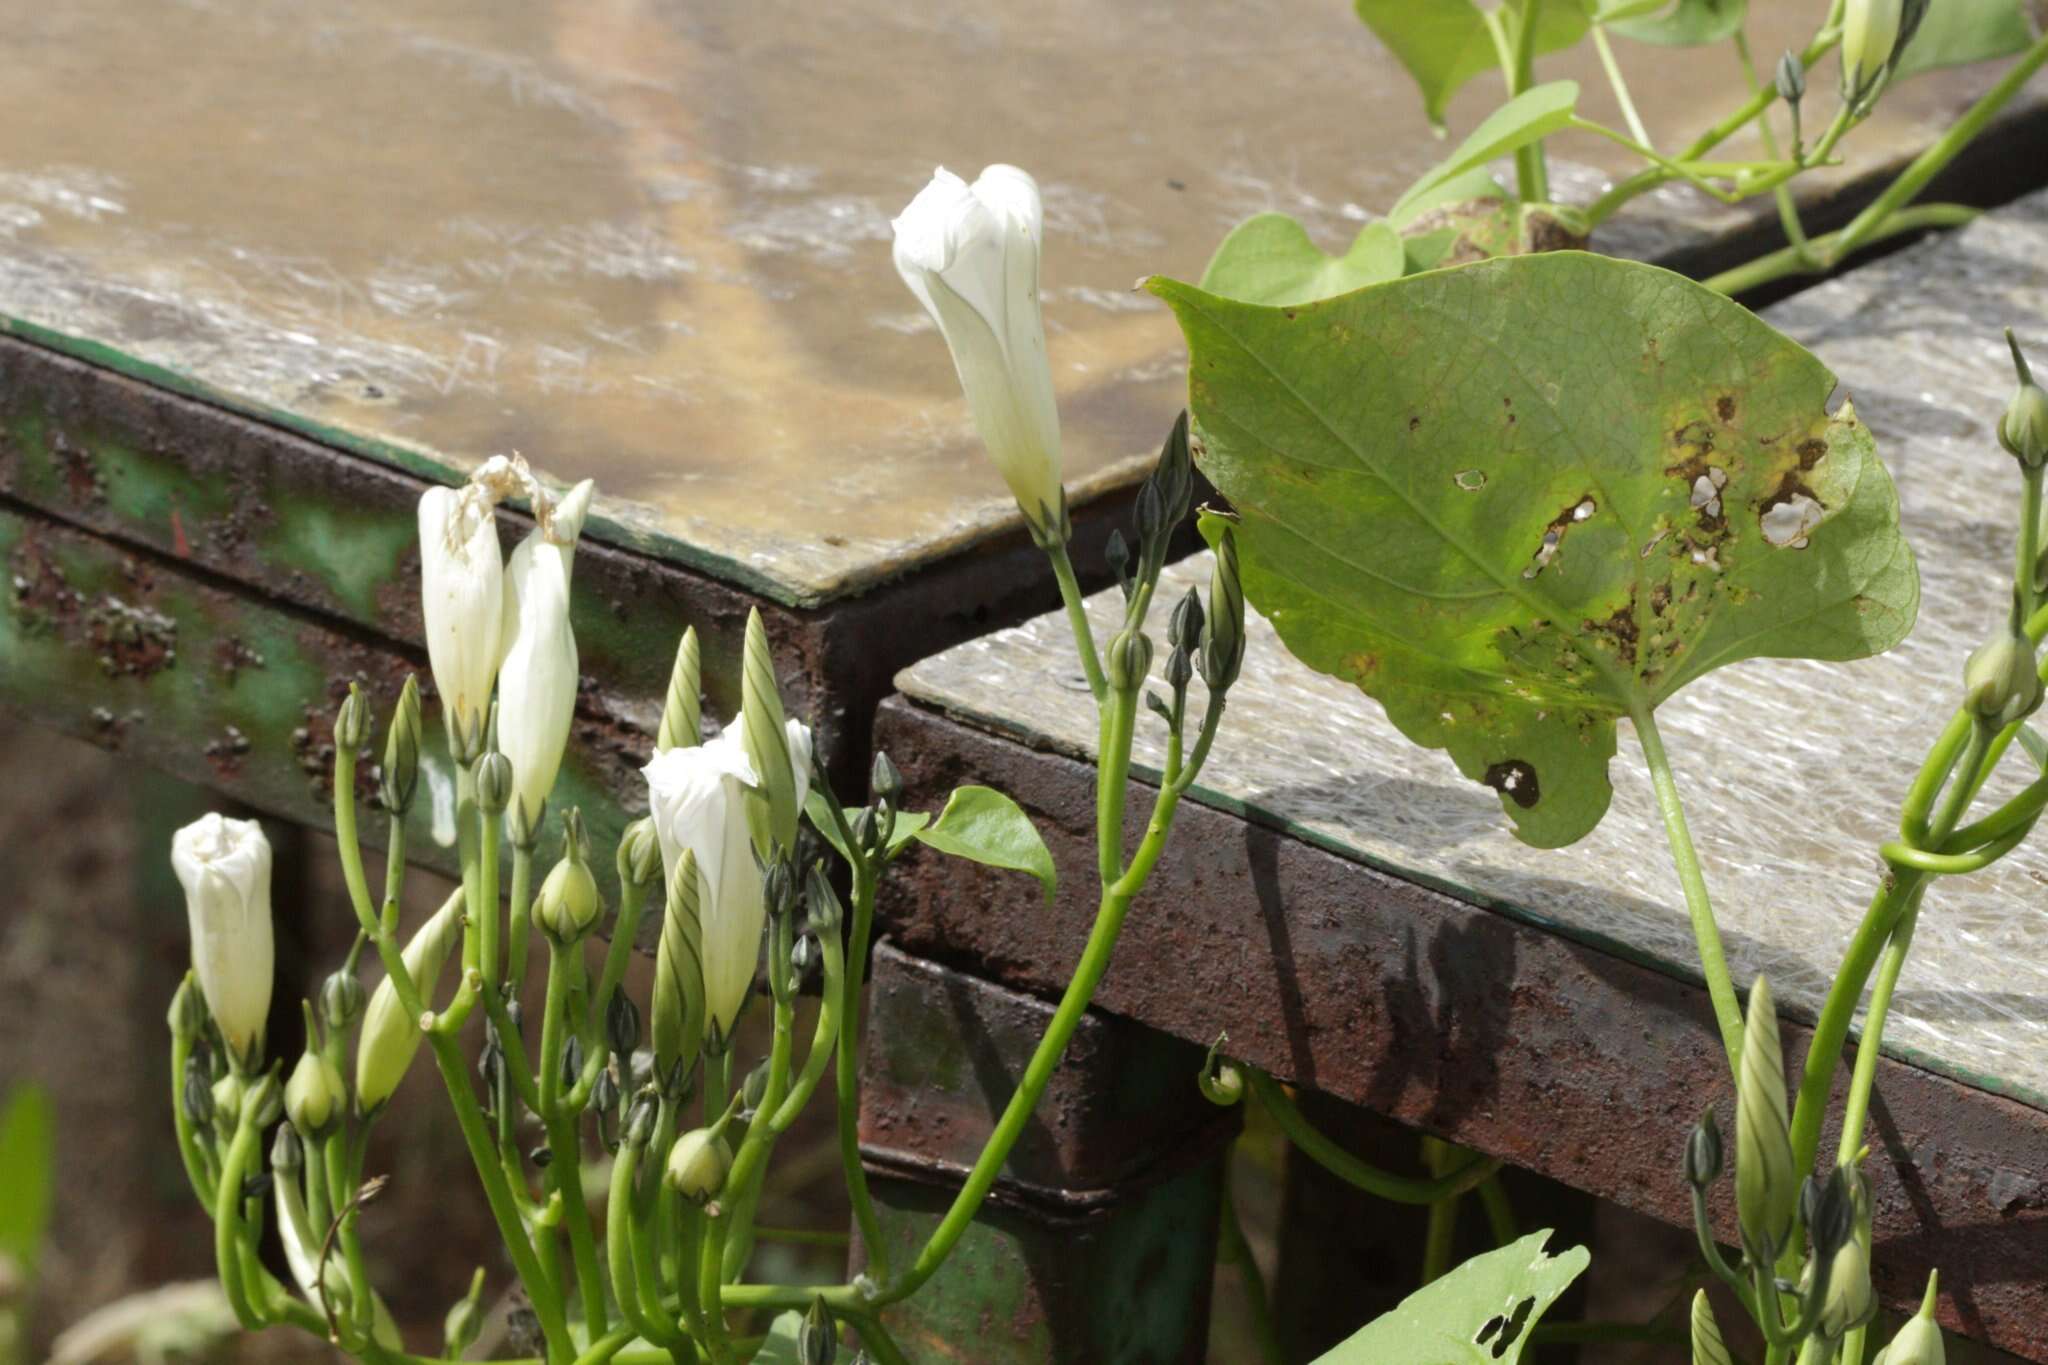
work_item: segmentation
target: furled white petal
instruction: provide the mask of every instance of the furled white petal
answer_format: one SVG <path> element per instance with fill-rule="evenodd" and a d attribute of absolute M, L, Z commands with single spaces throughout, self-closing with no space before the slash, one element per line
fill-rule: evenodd
<path fill-rule="evenodd" d="M 1039 189 L 1029 175 L 1013 166 L 988 167 L 971 187 L 941 168 L 893 224 L 895 267 L 945 336 L 982 440 L 1028 519 L 1043 530 L 1060 509 L 1060 437 L 1038 287 L 1043 215 Z"/>
<path fill-rule="evenodd" d="M 511 763 L 513 779 L 512 806 L 529 824 L 538 819 L 556 778 L 572 722 L 579 680 L 577 648 L 569 618 L 573 555 L 593 484 L 586 480 L 553 508 L 546 526 L 538 527 L 516 547 L 506 568 L 502 631 L 506 646 L 499 677 L 499 747 Z"/>
<path fill-rule="evenodd" d="M 193 964 L 203 997 L 226 1044 L 245 1065 L 258 1059 L 273 986 L 274 944 L 270 899 L 271 849 L 258 823 L 209 814 L 177 831 L 172 840 L 171 861 L 186 895 Z"/>
<path fill-rule="evenodd" d="M 422 495 L 418 509 L 423 621 L 431 670 L 451 733 L 481 728 L 502 653 L 503 619 L 503 569 L 493 512 L 496 497 L 486 486 L 473 483 L 461 489 L 433 488 Z"/>

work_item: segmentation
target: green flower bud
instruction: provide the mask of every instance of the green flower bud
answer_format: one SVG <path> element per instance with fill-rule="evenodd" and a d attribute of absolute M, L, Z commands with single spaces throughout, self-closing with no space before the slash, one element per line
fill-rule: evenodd
<path fill-rule="evenodd" d="M 851 829 L 855 843 L 862 851 L 873 853 L 881 847 L 880 827 L 874 806 L 860 808 L 853 819 Z"/>
<path fill-rule="evenodd" d="M 1843 17 L 1841 60 L 1843 101 L 1860 111 L 1872 102 L 1915 32 L 1926 11 L 1928 0 L 1848 0 Z"/>
<path fill-rule="evenodd" d="M 1153 642 L 1140 630 L 1124 630 L 1114 637 L 1109 645 L 1106 663 L 1109 684 L 1114 690 L 1124 693 L 1134 692 L 1148 675 L 1153 655 Z"/>
<path fill-rule="evenodd" d="M 649 817 L 643 817 L 628 825 L 623 833 L 616 860 L 622 885 L 650 886 L 661 877 L 663 867 L 659 840 L 653 820 Z"/>
<path fill-rule="evenodd" d="M 1708 1110 L 1692 1131 L 1687 1144 L 1685 1156 L 1685 1174 L 1688 1182 L 1703 1190 L 1718 1178 L 1723 1168 L 1724 1156 L 1723 1142 L 1712 1111 Z"/>
<path fill-rule="evenodd" d="M 1193 665 L 1189 650 L 1185 647 L 1177 645 L 1172 648 L 1164 673 L 1165 680 L 1176 693 L 1183 692 L 1189 686 L 1194 674 Z"/>
<path fill-rule="evenodd" d="M 418 1019 L 407 1015 L 388 976 L 372 991 L 357 1040 L 355 1079 L 356 1102 L 364 1112 L 373 1111 L 390 1097 L 407 1070 L 422 1040 Z M 458 891 L 412 936 L 401 956 L 424 1004 L 431 1008 L 435 987 L 463 923 L 463 898 Z"/>
<path fill-rule="evenodd" d="M 2041 704 L 2042 692 L 2032 644 L 2025 636 L 2008 631 L 1972 651 L 1964 669 L 1964 706 L 1989 727 L 2000 729 L 2032 713 Z"/>
<path fill-rule="evenodd" d="M 506 810 L 513 787 L 513 773 L 510 761 L 500 750 L 492 749 L 478 758 L 473 768 L 478 809 L 485 815 L 499 815 Z"/>
<path fill-rule="evenodd" d="M 885 752 L 877 750 L 871 767 L 870 782 L 870 791 L 875 798 L 888 802 L 893 806 L 899 802 L 903 791 L 903 782 L 901 774 Z"/>
<path fill-rule="evenodd" d="M 2001 446 L 2029 469 L 2039 468 L 2048 458 L 2048 394 L 2034 381 L 2027 361 L 2012 330 L 2008 328 L 2005 333 L 2017 373 L 2018 385 L 1998 425 L 1997 433 Z"/>
<path fill-rule="evenodd" d="M 1938 1272 L 1931 1272 L 1920 1311 L 1900 1329 L 1879 1359 L 1882 1365 L 1946 1365 L 1944 1339 L 1934 1316 L 1938 1287 Z"/>
<path fill-rule="evenodd" d="M 653 1093 L 642 1093 L 634 1101 L 629 1110 L 625 1128 L 625 1142 L 638 1147 L 644 1147 L 651 1138 L 658 1119 L 658 1103 Z"/>
<path fill-rule="evenodd" d="M 1245 651 L 1245 608 L 1233 531 L 1226 529 L 1215 546 L 1206 626 L 1203 639 L 1201 669 L 1205 683 L 1212 692 L 1221 692 L 1231 686 L 1239 675 Z"/>
<path fill-rule="evenodd" d="M 1778 96 L 1789 105 L 1796 106 L 1802 101 L 1806 90 L 1806 78 L 1804 65 L 1797 54 L 1789 50 L 1782 54 L 1775 73 L 1775 86 Z"/>
<path fill-rule="evenodd" d="M 380 778 L 380 797 L 386 811 L 402 816 L 409 810 L 417 787 L 421 725 L 419 689 L 416 676 L 408 675 L 393 713 L 387 736 Z"/>
<path fill-rule="evenodd" d="M 1123 588 L 1127 600 L 1131 594 L 1130 571 L 1130 554 L 1127 541 L 1120 530 L 1113 529 L 1106 539 L 1104 553 L 1106 562 L 1116 580 Z"/>
<path fill-rule="evenodd" d="M 743 702 L 738 722 L 742 729 L 742 747 L 757 776 L 758 786 L 750 790 L 747 804 L 749 824 L 757 850 L 766 858 L 776 851 L 787 853 L 794 850 L 799 814 L 798 788 L 789 745 L 788 724 L 779 693 L 772 654 L 758 609 L 750 610 L 745 639 L 742 682 Z"/>
<path fill-rule="evenodd" d="M 596 925 L 602 909 L 602 903 L 595 879 L 579 849 L 580 822 L 573 810 L 569 813 L 570 834 L 566 854 L 547 875 L 534 902 L 531 921 L 556 944 L 565 945 L 578 941 Z"/>
<path fill-rule="evenodd" d="M 1198 588 L 1191 585 L 1187 592 L 1175 606 L 1169 619 L 1168 640 L 1171 645 L 1191 651 L 1199 647 L 1204 617 Z"/>
<path fill-rule="evenodd" d="M 260 1130 L 275 1125 L 283 1115 L 283 1092 L 274 1075 L 264 1075 L 245 1092 L 243 1104 L 253 1110 L 253 1125 Z"/>
<path fill-rule="evenodd" d="M 723 1188 L 731 1165 L 731 1152 L 723 1137 L 713 1130 L 700 1128 L 686 1133 L 677 1139 L 670 1153 L 665 1173 L 668 1184 L 685 1198 L 701 1207 L 717 1197 Z"/>
<path fill-rule="evenodd" d="M 637 1005 L 621 986 L 614 991 L 606 1011 L 607 1036 L 610 1049 L 623 1065 L 627 1063 L 639 1043 L 641 1026 L 640 1014 Z"/>
<path fill-rule="evenodd" d="M 245 1086 L 240 1076 L 232 1070 L 213 1082 L 210 1093 L 210 1108 L 212 1117 L 220 1127 L 231 1130 L 238 1124 L 242 1107 L 245 1100 Z"/>
<path fill-rule="evenodd" d="M 808 925 L 813 932 L 820 935 L 840 933 L 844 918 L 844 907 L 821 865 L 813 863 L 806 879 L 805 898 L 808 909 Z"/>
<path fill-rule="evenodd" d="M 592 1087 L 590 1103 L 591 1107 L 600 1114 L 609 1114 L 618 1104 L 620 1097 L 617 1081 L 612 1070 L 608 1066 L 599 1071 Z"/>
<path fill-rule="evenodd" d="M 188 971 L 174 994 L 167 1021 L 173 1037 L 182 1042 L 190 1043 L 204 1034 L 208 1021 L 206 1004 L 193 973 Z"/>
<path fill-rule="evenodd" d="M 348 693 L 337 712 L 333 726 L 333 737 L 337 749 L 353 754 L 364 746 L 369 737 L 370 723 L 368 707 L 359 684 L 351 683 Z"/>
<path fill-rule="evenodd" d="M 508 841 L 514 849 L 531 854 L 536 850 L 544 822 L 547 805 L 546 799 L 542 798 L 531 808 L 525 799 L 514 799 L 505 810 L 505 833 Z"/>
<path fill-rule="evenodd" d="M 281 1124 L 276 1128 L 269 1156 L 269 1166 L 272 1172 L 278 1175 L 287 1177 L 297 1174 L 303 1167 L 303 1145 L 296 1129 L 290 1124 Z"/>
<path fill-rule="evenodd" d="M 1738 1214 L 1745 1245 L 1756 1263 L 1770 1263 L 1784 1244 L 1793 1224 L 1800 1189 L 1790 1144 L 1784 1069 L 1778 1025 L 1767 980 L 1759 975 L 1750 992 L 1737 1091 L 1736 1180 Z"/>
<path fill-rule="evenodd" d="M 187 1120 L 195 1126 L 203 1128 L 211 1123 L 215 1114 L 213 1092 L 200 1057 L 195 1053 L 187 1062 L 180 1097 L 181 1108 Z"/>
<path fill-rule="evenodd" d="M 837 1330 L 832 1316 L 822 1296 L 814 1296 L 811 1306 L 805 1315 L 799 1332 L 798 1351 L 800 1365 L 830 1365 L 836 1356 L 838 1347 Z"/>
<path fill-rule="evenodd" d="M 285 1088 L 284 1096 L 285 1110 L 293 1127 L 307 1138 L 322 1135 L 343 1110 L 347 1097 L 343 1080 L 335 1066 L 310 1048 L 299 1059 Z"/>
<path fill-rule="evenodd" d="M 706 1000 L 702 962 L 701 884 L 694 852 L 685 848 L 670 881 L 658 949 L 649 1023 L 656 1075 L 664 1081 L 695 1063 L 705 1030 Z"/>
<path fill-rule="evenodd" d="M 1801 1291 L 1811 1290 L 1811 1278 L 1824 1256 L 1827 1273 L 1815 1329 L 1826 1341 L 1838 1341 L 1851 1330 L 1870 1322 L 1878 1307 L 1870 1277 L 1872 1237 L 1870 1200 L 1866 1182 L 1859 1171 L 1842 1167 L 1845 1212 L 1843 1218 L 1849 1231 L 1830 1252 L 1817 1247 L 1815 1256 L 1808 1264 Z"/>
<path fill-rule="evenodd" d="M 701 670 L 699 641 L 693 626 L 683 632 L 672 670 L 656 740 L 656 752 L 697 746 L 701 741 Z"/>
<path fill-rule="evenodd" d="M 444 1320 L 444 1359 L 458 1360 L 479 1337 L 483 1323 L 481 1298 L 485 1277 L 484 1268 L 478 1267 L 474 1273 L 467 1293 L 451 1307 Z"/>
<path fill-rule="evenodd" d="M 765 1059 L 751 1070 L 744 1079 L 741 1086 L 741 1108 L 746 1111 L 757 1110 L 765 1097 L 769 1078 L 769 1063 Z"/>
<path fill-rule="evenodd" d="M 1242 1102 L 1245 1090 L 1245 1082 L 1241 1069 L 1220 1052 L 1228 1036 L 1220 1034 L 1209 1050 L 1198 1076 L 1198 1087 L 1206 1099 L 1220 1107 L 1230 1107 Z"/>
<path fill-rule="evenodd" d="M 339 1032 L 348 1029 L 361 1014 L 366 1004 L 367 993 L 355 973 L 344 968 L 329 975 L 323 983 L 320 994 L 322 1017 L 328 1029 Z"/>
<path fill-rule="evenodd" d="M 1706 1292 L 1699 1289 L 1692 1300 L 1690 1325 L 1691 1335 L 1692 1365 L 1734 1365 L 1734 1358 L 1724 1343 Z"/>

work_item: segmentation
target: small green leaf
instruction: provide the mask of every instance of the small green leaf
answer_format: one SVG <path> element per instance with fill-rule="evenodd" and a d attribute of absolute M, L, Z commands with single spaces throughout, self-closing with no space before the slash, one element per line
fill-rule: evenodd
<path fill-rule="evenodd" d="M 1543 1249 L 1552 1232 L 1535 1232 L 1508 1246 L 1474 1258 L 1406 1298 L 1402 1303 L 1318 1359 L 1315 1365 L 1386 1365 L 1390 1362 L 1436 1365 L 1516 1365 L 1535 1325 L 1587 1266 L 1591 1255 L 1581 1246 L 1553 1256 Z"/>
<path fill-rule="evenodd" d="M 913 837 L 941 852 L 1001 868 L 1027 872 L 1040 879 L 1048 903 L 1055 893 L 1056 876 L 1052 858 L 1032 822 L 1015 802 L 1000 792 L 982 786 L 964 786 L 954 791 L 935 824 L 917 831 Z"/>
<path fill-rule="evenodd" d="M 1920 26 L 1901 56 L 1892 79 L 1901 79 L 1937 69 L 1966 65 L 2014 54 L 2028 47 L 2035 37 L 2027 0 L 1941 0 L 1930 5 Z"/>
<path fill-rule="evenodd" d="M 1484 19 L 1471 0 L 1354 0 L 1358 16 L 1403 65 L 1420 87 L 1429 121 L 1441 126 L 1449 99 L 1459 87 L 1476 75 L 1497 69 L 1498 56 Z M 1578 42 L 1589 28 L 1586 14 L 1578 4 L 1548 3 L 1540 8 L 1534 48 L 1539 54 L 1564 49 Z M 1505 0 L 1500 14 L 1509 24 L 1519 23 L 1523 7 L 1521 0 Z"/>
<path fill-rule="evenodd" d="M 1714 44 L 1729 38 L 1742 28 L 1746 16 L 1747 0 L 1677 0 L 1676 5 L 1666 14 L 1631 18 L 1623 15 L 1603 20 L 1616 33 L 1633 40 L 1663 46 L 1698 46 Z"/>
<path fill-rule="evenodd" d="M 851 862 L 848 851 L 839 835 L 838 824 L 832 817 L 829 796 L 814 785 L 807 793 L 804 809 L 814 829 L 846 861 Z M 928 813 L 905 811 L 898 813 L 887 846 L 887 852 L 892 855 L 929 823 L 932 818 Z M 850 827 L 860 808 L 842 808 L 841 813 Z"/>
<path fill-rule="evenodd" d="M 1443 186 L 1484 167 L 1490 161 L 1512 153 L 1564 127 L 1572 118 L 1579 89 L 1575 81 L 1561 80 L 1534 87 L 1508 101 L 1481 122 L 1452 155 L 1426 173 L 1400 197 L 1388 215 L 1388 221 L 1398 228 L 1413 220 L 1422 210 L 1442 200 L 1433 197 Z"/>
<path fill-rule="evenodd" d="M 1400 236 L 1384 220 L 1366 225 L 1343 256 L 1331 257 L 1320 250 L 1297 221 L 1282 213 L 1260 213 L 1240 223 L 1222 242 L 1203 273 L 1202 287 L 1210 292 L 1247 302 L 1279 306 L 1331 297 L 1371 284 L 1397 278 L 1403 273 L 1405 258 Z"/>
<path fill-rule="evenodd" d="M 1918 574 L 1897 525 L 1897 494 L 1850 405 L 1827 411 L 1836 380 L 1816 358 L 1735 303 L 1667 270 L 1578 252 L 1549 252 L 1438 270 L 1283 311 L 1238 304 L 1162 278 L 1147 285 L 1173 307 L 1190 345 L 1190 408 L 1202 434 L 1201 468 L 1232 505 L 1245 594 L 1300 660 L 1366 690 L 1411 741 L 1447 751 L 1464 775 L 1495 789 L 1524 842 L 1554 848 L 1583 837 L 1605 813 L 1618 718 L 1653 707 L 1710 669 L 1752 657 L 1861 658 L 1902 640 L 1918 608 Z"/>
<path fill-rule="evenodd" d="M 0 1258 L 11 1259 L 26 1277 L 33 1275 L 50 1216 L 53 1192 L 54 1113 L 46 1092 L 38 1085 L 26 1083 L 13 1087 L 0 1114 L 0 1195 Z"/>

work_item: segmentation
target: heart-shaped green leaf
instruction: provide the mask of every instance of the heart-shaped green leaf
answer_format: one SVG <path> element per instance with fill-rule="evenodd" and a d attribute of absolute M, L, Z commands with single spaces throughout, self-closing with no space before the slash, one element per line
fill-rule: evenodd
<path fill-rule="evenodd" d="M 1828 414 L 1835 379 L 1815 357 L 1730 300 L 1667 270 L 1578 252 L 1503 258 L 1402 279 L 1323 302 L 1275 310 L 1236 303 L 1163 278 L 1148 283 L 1175 310 L 1190 347 L 1190 397 L 1202 469 L 1235 508 L 1245 593 L 1301 660 L 1364 688 L 1413 741 L 1447 751 L 1465 775 L 1495 788 L 1525 842 L 1556 847 L 1585 835 L 1606 811 L 1616 718 L 1653 708 L 1695 676 L 1750 657 L 1861 658 L 1903 639 L 1918 608 L 1917 572 L 1897 525 L 1896 491 L 1848 403 Z"/>
<path fill-rule="evenodd" d="M 1053 860 L 1031 820 L 1011 798 L 990 788 L 970 785 L 955 789 L 935 823 L 915 831 L 914 838 L 942 852 L 1000 868 L 1028 872 L 1040 880 L 1047 901 L 1051 902 L 1057 882 Z"/>
<path fill-rule="evenodd" d="M 1740 30 L 1746 17 L 1747 0 L 1679 0 L 1667 13 L 1639 17 L 1615 16 L 1611 24 L 1613 31 L 1636 41 L 1665 46 L 1700 46 L 1721 42 Z"/>
<path fill-rule="evenodd" d="M 1499 57 L 1483 16 L 1471 0 L 1354 0 L 1358 16 L 1403 65 L 1420 87 L 1429 121 L 1442 125 L 1448 100 L 1469 78 L 1497 68 Z M 1578 42 L 1589 28 L 1585 11 L 1577 3 L 1547 3 L 1539 9 L 1534 48 L 1538 54 L 1567 48 Z M 1501 9 L 1508 24 L 1519 24 L 1524 0 L 1506 0 Z"/>
<path fill-rule="evenodd" d="M 1591 1254 L 1581 1246 L 1553 1256 L 1543 1249 L 1551 1233 L 1541 1230 L 1493 1252 L 1474 1257 L 1405 1299 L 1399 1305 L 1318 1359 L 1315 1365 L 1387 1365 L 1390 1361 L 1435 1365 L 1516 1365 L 1540 1317 L 1587 1267 Z"/>
<path fill-rule="evenodd" d="M 1344 256 L 1325 255 L 1296 220 L 1281 213 L 1260 213 L 1237 225 L 1219 246 L 1204 272 L 1200 285 L 1205 291 L 1246 302 L 1279 305 L 1309 302 L 1400 277 L 1406 261 L 1402 239 L 1386 221 L 1373 222 L 1361 230 Z"/>
<path fill-rule="evenodd" d="M 1534 87 L 1515 97 L 1489 115 L 1450 156 L 1419 178 L 1401 197 L 1388 213 L 1388 221 L 1398 228 L 1410 223 L 1419 213 L 1440 202 L 1437 192 L 1443 187 L 1564 127 L 1572 119 L 1579 88 L 1575 81 L 1561 80 Z"/>

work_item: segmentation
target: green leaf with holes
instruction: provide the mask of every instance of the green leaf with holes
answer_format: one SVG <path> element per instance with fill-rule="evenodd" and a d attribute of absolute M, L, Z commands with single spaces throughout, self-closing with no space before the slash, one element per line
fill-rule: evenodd
<path fill-rule="evenodd" d="M 1584 253 L 1555 251 L 1430 272 L 1299 307 L 1264 308 L 1227 301 L 1170 279 L 1147 282 L 1175 311 L 1191 350 L 1189 386 L 1201 468 L 1233 506 L 1246 596 L 1308 665 L 1361 686 L 1415 743 L 1446 750 L 1464 775 L 1495 788 L 1523 841 L 1550 848 L 1582 838 L 1605 813 L 1618 718 L 1649 710 L 1710 669 L 1753 657 L 1863 658 L 1903 639 L 1917 612 L 1918 574 L 1897 524 L 1897 496 L 1869 433 L 1847 402 L 1828 412 L 1836 380 L 1818 359 L 1737 304 L 1667 270 Z"/>
<path fill-rule="evenodd" d="M 1535 1232 L 1510 1245 L 1471 1259 L 1407 1298 L 1402 1303 L 1318 1359 L 1315 1365 L 1385 1365 L 1388 1361 L 1435 1365 L 1511 1365 L 1520 1360 L 1534 1325 L 1586 1267 L 1591 1257 L 1583 1246 L 1554 1256 L 1544 1250 L 1550 1231 Z"/>
<path fill-rule="evenodd" d="M 1892 78 L 1898 80 L 1929 71 L 1990 60 L 2020 52 L 2030 45 L 2035 35 L 2028 0 L 1945 0 L 1931 5 L 1899 61 Z"/>
<path fill-rule="evenodd" d="M 1419 84 L 1429 121 L 1442 125 L 1448 100 L 1468 79 L 1496 69 L 1500 59 L 1484 17 L 1471 0 L 1355 0 L 1355 12 Z M 1567 48 L 1578 42 L 1589 29 L 1585 10 L 1577 3 L 1551 2 L 1539 8 L 1534 49 L 1539 54 Z M 1499 10 L 1507 25 L 1519 24 L 1524 8 L 1523 0 L 1506 0 Z"/>
<path fill-rule="evenodd" d="M 1361 230 L 1344 256 L 1329 256 L 1316 246 L 1300 223 L 1281 213 L 1260 213 L 1237 225 L 1219 246 L 1204 272 L 1200 286 L 1210 292 L 1246 302 L 1276 305 L 1309 302 L 1399 277 L 1407 264 L 1402 239 L 1387 222 L 1373 222 Z"/>
<path fill-rule="evenodd" d="M 1056 884 L 1055 868 L 1050 854 L 1031 820 L 1011 798 L 988 787 L 966 786 L 955 789 L 935 822 L 914 832 L 915 839 L 944 853 L 1000 868 L 1028 872 L 1041 882 L 1046 900 L 1052 901 Z"/>

